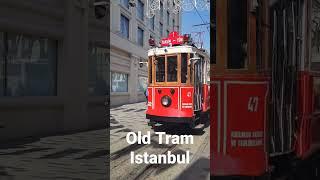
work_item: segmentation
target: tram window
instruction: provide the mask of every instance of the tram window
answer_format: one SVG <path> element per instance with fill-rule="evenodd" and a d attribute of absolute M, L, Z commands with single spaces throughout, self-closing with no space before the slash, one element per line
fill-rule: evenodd
<path fill-rule="evenodd" d="M 319 78 L 315 78 L 314 81 L 314 105 L 315 111 L 318 111 L 319 113 L 320 109 L 320 80 Z"/>
<path fill-rule="evenodd" d="M 203 81 L 203 74 L 205 65 L 204 61 L 204 57 L 201 55 L 199 55 L 200 60 L 199 64 L 200 63 L 199 71 L 200 73 L 199 78 L 201 79 L 199 79 L 202 83 Z"/>
<path fill-rule="evenodd" d="M 228 18 L 229 23 L 228 32 L 228 49 L 229 53 L 228 58 L 228 62 L 227 64 L 229 69 L 239 69 L 246 68 L 247 64 L 247 9 L 247 0 L 229 0 L 229 10 L 228 15 L 229 13 L 229 20 Z"/>
<path fill-rule="evenodd" d="M 165 80 L 165 58 L 163 57 L 157 57 L 155 62 L 156 72 L 156 82 L 164 82 Z"/>
<path fill-rule="evenodd" d="M 177 56 L 168 56 L 167 59 L 167 81 L 170 82 L 177 82 Z"/>
<path fill-rule="evenodd" d="M 149 73 L 148 76 L 149 82 L 151 85 L 152 81 L 152 57 L 149 57 L 148 64 L 148 70 L 149 68 L 148 73 Z"/>
<path fill-rule="evenodd" d="M 183 53 L 182 55 L 181 53 L 181 83 L 186 83 L 187 81 L 187 73 L 188 61 L 187 63 L 188 59 L 188 55 L 187 53 Z"/>
<path fill-rule="evenodd" d="M 190 82 L 193 83 L 193 71 L 195 70 L 193 69 L 192 63 L 190 63 Z M 190 54 L 190 59 L 193 58 L 193 54 Z M 191 61 L 191 60 L 190 60 Z"/>

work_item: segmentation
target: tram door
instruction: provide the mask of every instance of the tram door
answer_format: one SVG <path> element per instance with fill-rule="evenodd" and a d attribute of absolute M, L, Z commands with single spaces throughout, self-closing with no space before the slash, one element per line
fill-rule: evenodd
<path fill-rule="evenodd" d="M 193 76 L 194 84 L 194 111 L 199 111 L 203 108 L 201 106 L 202 104 L 202 74 L 201 70 L 202 65 L 202 61 L 199 60 L 201 59 L 198 59 L 194 61 L 192 67 L 193 65 L 193 70 L 194 78 Z"/>

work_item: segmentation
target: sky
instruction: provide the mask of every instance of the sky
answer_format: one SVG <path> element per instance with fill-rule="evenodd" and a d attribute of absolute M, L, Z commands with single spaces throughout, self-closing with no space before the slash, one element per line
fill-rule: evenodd
<path fill-rule="evenodd" d="M 192 34 L 193 36 L 196 34 L 192 32 L 201 32 L 203 31 L 202 35 L 203 45 L 207 52 L 210 52 L 210 27 L 209 25 L 199 26 L 194 27 L 194 25 L 205 24 L 210 22 L 210 10 L 208 9 L 204 10 L 200 10 L 199 8 L 198 12 L 194 9 L 190 11 L 183 11 L 182 14 L 182 33 L 185 34 Z M 199 41 L 197 37 L 194 37 L 192 38 L 196 41 Z M 201 18 L 202 16 L 202 20 Z"/>

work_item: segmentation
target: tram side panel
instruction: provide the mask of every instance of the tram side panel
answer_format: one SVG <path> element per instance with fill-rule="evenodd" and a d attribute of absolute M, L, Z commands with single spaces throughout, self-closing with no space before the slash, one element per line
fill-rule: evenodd
<path fill-rule="evenodd" d="M 181 93 L 179 97 L 181 99 L 180 104 L 181 102 L 181 111 L 184 112 L 186 117 L 193 117 L 194 113 L 193 108 L 194 99 L 193 98 L 194 91 L 193 87 L 181 87 Z"/>
<path fill-rule="evenodd" d="M 296 153 L 298 157 L 303 158 L 307 157 L 311 146 L 313 144 L 312 139 L 312 126 L 311 128 L 312 113 L 314 112 L 313 101 L 314 97 L 313 90 L 313 79 L 312 75 L 308 72 L 300 72 L 299 79 L 298 78 L 299 89 L 298 106 L 299 112 L 298 117 L 299 115 L 299 123 L 298 121 L 299 126 L 295 148 Z M 313 125 L 314 127 L 314 122 Z"/>
<path fill-rule="evenodd" d="M 148 87 L 147 89 L 148 93 L 147 100 L 147 110 L 152 109 L 153 103 L 153 88 L 152 87 Z"/>
<path fill-rule="evenodd" d="M 220 83 L 216 81 L 212 81 L 210 85 L 210 133 L 210 160 L 211 174 L 215 173 L 214 172 L 212 167 L 214 166 L 213 162 L 215 161 L 214 153 L 216 155 L 221 152 L 220 151 L 220 142 L 217 140 L 220 140 L 219 135 L 220 137 L 220 133 L 221 127 L 220 129 L 220 124 L 217 124 L 217 122 L 220 122 L 221 117 L 220 113 L 220 109 L 221 107 L 217 105 L 220 104 L 220 98 L 217 97 L 221 97 L 220 93 L 221 93 L 220 87 Z"/>
<path fill-rule="evenodd" d="M 215 79 L 212 97 L 217 102 L 214 102 L 212 113 L 212 117 L 216 118 L 213 123 L 211 123 L 212 150 L 211 173 L 215 176 L 228 176 L 232 175 L 255 176 L 263 175 L 267 171 L 268 165 L 266 146 L 266 108 L 268 85 L 267 81 L 238 80 L 222 79 Z"/>
<path fill-rule="evenodd" d="M 207 112 L 210 108 L 210 86 L 206 84 L 204 84 L 203 87 L 203 98 L 202 96 L 203 100 L 202 105 L 203 112 Z"/>

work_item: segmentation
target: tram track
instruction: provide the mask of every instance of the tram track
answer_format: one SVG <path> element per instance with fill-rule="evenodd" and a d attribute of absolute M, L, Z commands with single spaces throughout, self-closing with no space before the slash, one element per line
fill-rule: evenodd
<path fill-rule="evenodd" d="M 145 179 L 147 178 L 161 166 L 163 164 L 149 164 L 144 167 L 145 168 L 140 169 L 140 172 L 136 173 L 136 174 L 132 179 L 136 180 Z M 165 154 L 169 151 L 174 151 L 178 149 L 178 145 L 173 145 L 165 151 L 160 154 Z"/>
<path fill-rule="evenodd" d="M 170 174 L 170 176 L 175 176 L 179 174 L 184 169 L 190 166 L 192 162 L 197 160 L 202 152 L 209 143 L 209 134 L 207 134 L 201 138 L 201 136 L 195 136 L 201 139 L 196 139 L 197 143 L 191 146 L 187 144 L 171 144 L 167 145 L 163 144 L 159 144 L 157 140 L 157 135 L 152 134 L 151 143 L 146 145 L 142 144 L 134 144 L 126 147 L 118 151 L 111 154 L 110 158 L 111 162 L 110 167 L 112 172 L 118 172 L 112 174 L 112 179 L 117 179 L 121 180 L 134 179 L 138 180 L 143 179 L 157 179 L 165 174 Z M 169 150 L 174 154 L 183 154 L 190 149 L 190 164 L 184 164 L 180 165 L 174 164 L 148 164 L 144 163 L 138 164 L 130 164 L 130 153 L 133 152 L 136 154 L 143 154 L 145 151 L 149 154 L 156 154 L 154 155 L 167 154 Z"/>
<path fill-rule="evenodd" d="M 122 172 L 121 174 L 116 174 L 114 178 L 113 176 L 112 178 L 119 179 L 136 179 L 146 173 L 149 168 L 154 167 L 150 164 L 144 164 L 146 163 L 138 164 L 131 164 L 130 161 L 130 153 L 133 152 L 136 154 L 143 154 L 144 152 L 148 152 L 148 154 L 163 154 L 168 152 L 169 151 L 173 151 L 178 146 L 174 144 L 164 145 L 166 144 L 159 144 L 156 137 L 157 137 L 153 132 L 151 135 L 151 144 L 133 144 L 125 147 L 111 154 L 110 157 L 111 164 L 110 165 L 111 171 Z"/>
<path fill-rule="evenodd" d="M 122 172 L 121 174 L 117 174 L 115 178 L 116 179 L 124 179 L 122 180 L 131 179 L 140 179 L 139 177 L 145 176 L 149 172 L 148 169 L 149 169 L 156 166 L 157 165 L 145 164 L 146 163 L 138 164 L 131 164 L 130 161 L 130 150 L 125 157 L 117 159 L 118 160 L 111 161 L 111 171 Z M 169 152 L 167 151 L 172 151 L 176 149 L 177 145 L 173 145 L 169 146 L 166 148 L 161 147 L 163 148 L 157 147 L 159 148 L 154 148 L 153 145 L 145 145 L 144 147 L 134 151 L 133 152 L 137 154 L 143 154 L 143 152 L 147 152 L 150 154 L 163 154 Z"/>
<path fill-rule="evenodd" d="M 110 130 L 111 136 L 111 153 L 109 157 L 110 161 L 110 165 L 111 179 L 125 180 L 132 179 L 171 179 L 183 173 L 185 167 L 189 167 L 189 164 L 149 164 L 143 163 L 139 164 L 137 163 L 131 164 L 131 152 L 134 152 L 135 159 L 139 155 L 144 155 L 145 151 L 149 155 L 157 155 L 168 154 L 168 151 L 171 151 L 171 154 L 180 155 L 178 154 L 184 155 L 188 150 L 190 153 L 190 165 L 195 163 L 191 161 L 195 159 L 193 157 L 198 150 L 209 131 L 203 131 L 207 134 L 191 131 L 187 126 L 167 126 L 165 125 L 157 127 L 153 130 L 148 126 L 146 126 L 146 122 L 143 118 L 144 112 L 137 113 L 133 116 L 124 110 L 128 109 L 134 109 L 134 106 L 128 106 L 119 114 L 114 112 L 114 123 L 111 125 L 117 127 Z M 169 135 L 193 135 L 195 144 L 192 145 L 188 144 L 165 144 L 159 144 L 159 136 L 154 132 L 164 132 Z M 138 133 L 139 131 L 144 136 L 149 130 L 151 133 L 151 144 L 128 144 L 126 137 L 127 133 L 132 132 Z M 128 117 L 132 117 L 132 119 L 128 121 Z"/>
<path fill-rule="evenodd" d="M 135 178 L 132 179 L 137 180 L 142 180 L 147 179 L 153 176 L 151 175 L 158 170 L 161 169 L 162 166 L 165 166 L 162 164 L 150 164 L 148 165 L 133 177 Z M 204 138 L 203 142 L 205 143 L 202 143 L 196 152 L 192 157 L 190 160 L 191 161 L 200 157 L 201 152 L 203 152 L 206 147 L 209 143 L 209 135 L 208 135 Z M 165 151 L 163 154 L 168 153 L 166 152 L 171 151 L 173 152 L 180 149 L 181 145 L 175 145 Z M 183 149 L 182 147 L 181 149 Z"/>
<path fill-rule="evenodd" d="M 110 159 L 111 160 L 113 164 L 112 163 L 111 169 L 120 165 L 125 162 L 130 160 L 130 153 L 133 152 L 137 154 L 143 152 L 147 152 L 152 151 L 156 148 L 153 147 L 158 145 L 155 144 L 159 143 L 155 140 L 155 136 L 154 133 L 151 137 L 151 143 L 153 144 L 146 144 L 148 145 L 142 144 L 134 144 L 127 146 L 122 149 L 115 152 L 111 154 Z M 162 145 L 161 148 L 167 148 L 165 147 L 169 145 Z"/>

